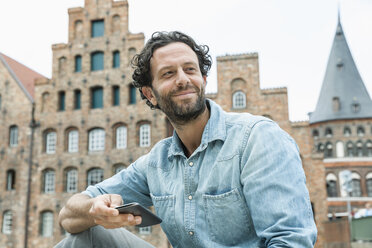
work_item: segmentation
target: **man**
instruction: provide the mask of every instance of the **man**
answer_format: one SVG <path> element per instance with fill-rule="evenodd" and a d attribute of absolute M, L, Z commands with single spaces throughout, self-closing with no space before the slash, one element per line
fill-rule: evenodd
<path fill-rule="evenodd" d="M 120 227 L 141 224 L 141 217 L 128 214 L 119 214 L 115 207 L 123 203 L 138 202 L 145 206 L 154 206 L 156 213 L 163 221 L 161 225 L 173 247 L 313 247 L 316 240 L 316 231 L 304 175 L 297 147 L 292 138 L 269 119 L 248 114 L 225 113 L 215 102 L 205 98 L 205 90 L 207 74 L 211 64 L 208 47 L 197 45 L 191 37 L 179 32 L 156 32 L 146 44 L 143 50 L 132 60 L 135 70 L 133 74 L 134 84 L 140 91 L 143 98 L 151 108 L 159 108 L 165 113 L 175 129 L 174 135 L 157 143 L 148 154 L 140 158 L 125 170 L 94 186 L 89 186 L 87 190 L 70 198 L 65 207 L 60 211 L 59 222 L 68 232 L 81 234 L 70 236 L 57 247 L 88 247 L 93 244 L 97 247 L 152 247 Z"/>

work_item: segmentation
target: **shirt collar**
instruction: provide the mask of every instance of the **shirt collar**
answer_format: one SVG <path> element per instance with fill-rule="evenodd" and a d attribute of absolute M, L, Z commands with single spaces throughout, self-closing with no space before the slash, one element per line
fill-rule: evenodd
<path fill-rule="evenodd" d="M 225 113 L 220 106 L 210 99 L 206 99 L 206 103 L 210 110 L 210 117 L 203 131 L 201 143 L 197 150 L 202 151 L 207 147 L 209 143 L 216 140 L 221 140 L 225 142 L 226 136 Z M 184 155 L 182 142 L 175 131 L 173 133 L 172 142 L 168 152 L 168 158 L 178 155 Z"/>

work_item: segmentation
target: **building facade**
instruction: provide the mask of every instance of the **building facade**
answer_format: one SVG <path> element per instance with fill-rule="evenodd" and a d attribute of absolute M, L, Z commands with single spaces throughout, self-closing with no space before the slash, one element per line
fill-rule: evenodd
<path fill-rule="evenodd" d="M 38 247 L 51 247 L 67 235 L 59 225 L 57 219 L 58 213 L 69 197 L 125 168 L 140 156 L 148 152 L 155 143 L 161 139 L 172 135 L 173 129 L 161 110 L 151 110 L 140 98 L 139 92 L 131 84 L 131 74 L 130 59 L 144 46 L 144 35 L 130 33 L 128 29 L 128 1 L 98 0 L 85 0 L 85 6 L 69 9 L 69 31 L 67 44 L 56 44 L 52 46 L 53 53 L 52 78 L 45 78 L 0 53 L 0 119 L 1 123 L 0 164 L 4 169 L 0 171 L 0 185 L 7 190 L 0 192 L 0 247 Z M 346 212 L 339 172 L 345 169 L 352 170 L 354 190 L 352 194 L 360 200 L 353 203 L 358 208 L 372 195 L 372 142 L 372 114 L 371 101 L 361 79 L 357 82 L 348 80 L 352 87 L 362 89 L 351 95 L 341 95 L 348 88 L 336 86 L 332 88 L 327 86 L 335 77 L 340 70 L 344 73 L 340 78 L 348 78 L 356 69 L 349 70 L 351 56 L 338 58 L 340 55 L 332 50 L 327 71 L 316 110 L 310 115 L 310 121 L 296 122 L 289 121 L 287 88 L 260 89 L 258 53 L 222 56 L 217 58 L 218 92 L 207 96 L 222 106 L 225 111 L 242 112 L 263 115 L 275 121 L 296 140 L 299 147 L 318 231 L 317 247 L 327 247 L 327 224 L 333 215 L 341 218 Z M 158 247 L 170 247 L 167 240 L 159 225 L 148 228 L 128 228 L 133 232 Z M 338 42 L 344 36 L 339 22 L 334 43 L 338 50 L 344 51 L 346 47 Z M 339 115 L 348 105 L 357 115 Z"/>

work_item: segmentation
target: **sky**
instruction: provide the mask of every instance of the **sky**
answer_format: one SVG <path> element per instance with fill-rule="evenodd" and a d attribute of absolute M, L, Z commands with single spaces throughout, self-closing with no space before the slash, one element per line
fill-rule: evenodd
<path fill-rule="evenodd" d="M 214 64 L 208 78 L 207 92 L 217 91 L 216 57 L 219 56 L 257 52 L 259 57 L 260 81 L 261 88 L 288 87 L 289 115 L 291 121 L 308 120 L 308 113 L 315 110 L 337 24 L 338 8 L 344 32 L 352 54 L 364 82 L 371 96 L 372 88 L 372 0 L 223 0 L 129 0 L 129 31 L 133 33 L 144 32 L 146 41 L 154 31 L 166 31 L 177 30 L 187 33 L 199 43 L 209 45 Z M 47 77 L 51 77 L 52 63 L 52 44 L 68 42 L 68 8 L 84 6 L 84 0 L 13 0 L 0 3 L 0 52 L 5 54 Z"/>

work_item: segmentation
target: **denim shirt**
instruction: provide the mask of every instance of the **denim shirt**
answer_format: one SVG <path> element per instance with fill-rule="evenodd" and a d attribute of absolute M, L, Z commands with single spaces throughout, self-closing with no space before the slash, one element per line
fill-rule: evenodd
<path fill-rule="evenodd" d="M 126 169 L 94 186 L 89 186 L 84 193 L 92 197 L 108 193 L 121 195 L 125 203 L 138 202 L 146 206 L 154 206 L 156 213 L 163 221 L 161 226 L 173 247 L 246 247 L 250 248 L 263 247 L 313 247 L 316 240 L 317 231 L 314 221 L 304 174 L 297 146 L 292 138 L 271 120 L 246 113 L 226 113 L 215 103 L 208 98 L 207 102 L 210 108 L 210 118 L 203 132 L 201 144 L 188 159 L 185 155 L 180 140 L 175 131 L 173 137 L 159 141 L 148 154 L 141 157 Z"/>

